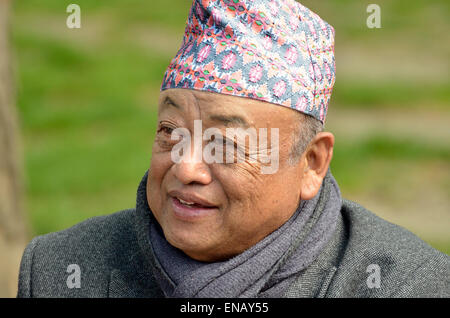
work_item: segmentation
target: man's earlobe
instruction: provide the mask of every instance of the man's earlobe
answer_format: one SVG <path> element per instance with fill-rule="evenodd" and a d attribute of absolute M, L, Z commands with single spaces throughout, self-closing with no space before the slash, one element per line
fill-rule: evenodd
<path fill-rule="evenodd" d="M 319 175 L 317 174 L 315 170 L 313 170 L 308 167 L 305 171 L 302 182 L 301 195 L 301 200 L 309 200 L 313 198 L 318 192 L 322 183 L 323 178 Z"/>

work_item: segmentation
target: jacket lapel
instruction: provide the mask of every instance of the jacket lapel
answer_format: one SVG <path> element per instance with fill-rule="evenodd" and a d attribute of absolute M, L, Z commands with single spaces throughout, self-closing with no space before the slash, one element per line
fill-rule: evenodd
<path fill-rule="evenodd" d="M 164 297 L 164 295 L 152 276 L 140 273 L 131 275 L 116 269 L 111 271 L 108 292 L 108 297 L 113 298 L 159 298 Z"/>
<path fill-rule="evenodd" d="M 318 258 L 307 268 L 299 274 L 295 280 L 288 289 L 284 295 L 287 298 L 326 298 L 331 284 L 339 267 L 347 242 L 347 232 L 345 222 L 341 214 L 340 214 L 337 221 L 336 228 L 330 241 L 322 251 Z"/>

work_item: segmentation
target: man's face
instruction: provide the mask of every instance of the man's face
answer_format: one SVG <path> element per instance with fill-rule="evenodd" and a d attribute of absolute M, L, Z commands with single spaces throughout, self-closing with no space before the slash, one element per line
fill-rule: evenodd
<path fill-rule="evenodd" d="M 192 258 L 203 261 L 214 261 L 226 259 L 238 254 L 252 246 L 286 222 L 295 211 L 299 203 L 301 183 L 302 164 L 292 165 L 288 163 L 296 117 L 291 109 L 249 99 L 212 93 L 183 89 L 169 89 L 160 94 L 157 135 L 153 146 L 151 163 L 147 185 L 147 194 L 149 206 L 163 230 L 166 239 L 174 246 L 180 249 Z M 207 163 L 202 156 L 197 161 L 199 149 L 194 143 L 194 120 L 201 120 L 202 129 L 218 128 L 226 139 L 226 128 L 255 128 L 258 133 L 260 127 L 268 130 L 267 149 L 257 148 L 256 154 L 274 151 L 278 152 L 279 164 L 277 171 L 270 174 L 263 174 L 261 168 L 265 164 L 258 160 L 249 160 L 256 153 L 250 149 L 249 141 L 239 144 L 237 139 L 230 141 L 234 148 L 246 154 L 241 161 L 217 163 Z M 171 153 L 178 140 L 171 140 L 172 131 L 177 128 L 184 128 L 190 131 L 192 138 L 190 153 L 184 153 L 184 161 L 173 162 Z M 279 128 L 278 148 L 271 141 L 271 128 Z M 203 150 L 211 140 L 202 140 Z"/>

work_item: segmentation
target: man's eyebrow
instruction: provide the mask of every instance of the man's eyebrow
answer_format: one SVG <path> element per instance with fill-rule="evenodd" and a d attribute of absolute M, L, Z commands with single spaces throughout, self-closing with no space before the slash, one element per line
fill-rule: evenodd
<path fill-rule="evenodd" d="M 162 104 L 163 105 L 170 105 L 176 108 L 181 110 L 181 106 L 174 101 L 174 100 L 167 96 L 167 98 L 166 96 Z"/>
<path fill-rule="evenodd" d="M 250 126 L 246 120 L 242 117 L 237 115 L 228 116 L 224 115 L 211 115 L 210 118 L 211 120 L 218 121 L 222 122 L 225 126 L 243 126 L 246 128 L 250 127 Z"/>

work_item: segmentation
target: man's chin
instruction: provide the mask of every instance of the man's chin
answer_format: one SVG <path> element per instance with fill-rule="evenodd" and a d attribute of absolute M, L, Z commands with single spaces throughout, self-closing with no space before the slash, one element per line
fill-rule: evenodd
<path fill-rule="evenodd" d="M 207 238 L 209 237 L 209 233 L 205 233 L 202 231 L 177 227 L 172 227 L 169 229 L 163 229 L 166 240 L 173 246 L 192 258 L 200 260 L 199 258 L 205 259 L 208 256 L 199 256 L 202 255 L 206 255 L 208 250 L 213 250 L 211 242 Z"/>

